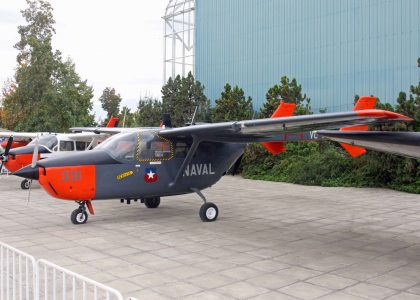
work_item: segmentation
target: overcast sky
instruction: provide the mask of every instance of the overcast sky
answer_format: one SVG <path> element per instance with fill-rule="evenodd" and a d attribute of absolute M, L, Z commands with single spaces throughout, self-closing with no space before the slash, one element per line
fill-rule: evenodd
<path fill-rule="evenodd" d="M 161 98 L 160 90 L 162 85 L 163 69 L 163 22 L 162 17 L 168 0 L 121 0 L 117 1 L 101 0 L 50 0 L 54 11 L 56 34 L 53 38 L 53 48 L 61 51 L 64 57 L 69 57 L 75 62 L 77 71 L 82 79 L 87 79 L 89 84 L 93 86 L 95 94 L 94 99 L 94 111 L 97 118 L 105 115 L 98 100 L 104 88 L 108 86 L 113 87 L 122 95 L 122 106 L 127 105 L 131 108 L 135 108 L 141 95 L 151 95 Z M 12 47 L 19 39 L 16 26 L 25 24 L 20 12 L 27 6 L 25 0 L 0 0 L 0 85 L 3 86 L 6 79 L 13 77 L 16 64 L 17 51 Z"/>

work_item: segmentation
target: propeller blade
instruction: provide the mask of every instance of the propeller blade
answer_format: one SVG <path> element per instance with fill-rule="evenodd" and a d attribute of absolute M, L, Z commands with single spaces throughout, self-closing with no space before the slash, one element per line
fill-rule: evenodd
<path fill-rule="evenodd" d="M 33 169 L 36 165 L 37 160 L 38 160 L 39 144 L 39 138 L 37 137 L 35 141 L 35 145 L 33 153 L 32 162 L 31 166 Z"/>
<path fill-rule="evenodd" d="M 13 141 L 13 136 L 10 136 L 7 143 L 4 154 L 2 155 L 6 156 L 8 155 L 12 145 Z"/>

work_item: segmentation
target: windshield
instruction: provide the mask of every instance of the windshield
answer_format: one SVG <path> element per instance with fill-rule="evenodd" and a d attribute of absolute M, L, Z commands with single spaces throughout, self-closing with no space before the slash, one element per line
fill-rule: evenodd
<path fill-rule="evenodd" d="M 58 141 L 56 136 L 52 135 L 46 135 L 39 137 L 39 145 L 42 145 L 46 147 L 51 150 L 57 145 Z M 35 140 L 37 139 L 33 139 L 29 144 L 35 144 Z"/>
<path fill-rule="evenodd" d="M 135 152 L 137 145 L 137 132 L 132 132 L 130 133 L 121 133 L 114 136 L 106 140 L 97 146 L 95 149 L 102 149 L 107 151 L 113 157 L 117 159 L 133 160 L 135 156 Z"/>

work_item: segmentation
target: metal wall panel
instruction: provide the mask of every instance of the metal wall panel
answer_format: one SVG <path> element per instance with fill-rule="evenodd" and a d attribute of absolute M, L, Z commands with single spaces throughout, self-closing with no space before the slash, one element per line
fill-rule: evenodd
<path fill-rule="evenodd" d="M 205 85 L 205 92 L 210 99 L 214 100 L 219 97 L 225 83 L 241 86 L 254 100 L 254 108 L 258 109 L 264 103 L 266 91 L 284 75 L 296 79 L 302 84 L 303 90 L 311 99 L 313 112 L 317 112 L 322 108 L 327 108 L 328 112 L 348 110 L 352 108 L 354 95 L 375 95 L 385 102 L 395 103 L 399 91 L 408 92 L 410 85 L 419 83 L 420 70 L 417 66 L 417 59 L 420 55 L 420 0 L 203 0 L 196 0 L 196 37 L 195 70 L 196 77 Z"/>

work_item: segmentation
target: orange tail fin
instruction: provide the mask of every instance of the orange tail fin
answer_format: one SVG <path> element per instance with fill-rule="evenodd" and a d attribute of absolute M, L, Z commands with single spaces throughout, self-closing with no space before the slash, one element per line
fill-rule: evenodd
<path fill-rule="evenodd" d="M 367 96 L 363 96 L 358 99 L 353 109 L 353 111 L 370 109 L 374 109 L 376 102 L 377 98 L 375 97 Z M 365 148 L 344 143 L 339 143 L 352 157 L 356 157 L 362 155 L 366 153 L 366 149 Z M 368 126 L 366 125 L 357 125 L 355 126 L 345 127 L 340 129 L 340 131 L 368 131 Z"/>
<path fill-rule="evenodd" d="M 275 111 L 271 117 L 271 118 L 275 118 L 291 116 L 293 115 L 295 108 L 296 104 L 285 103 L 281 101 L 278 107 Z M 272 154 L 275 155 L 284 152 L 286 149 L 284 142 L 279 141 L 281 142 L 264 142 L 260 143 Z"/>
<path fill-rule="evenodd" d="M 107 125 L 105 126 L 108 128 L 118 127 L 119 123 L 119 118 L 118 118 L 111 116 L 111 117 Z"/>

